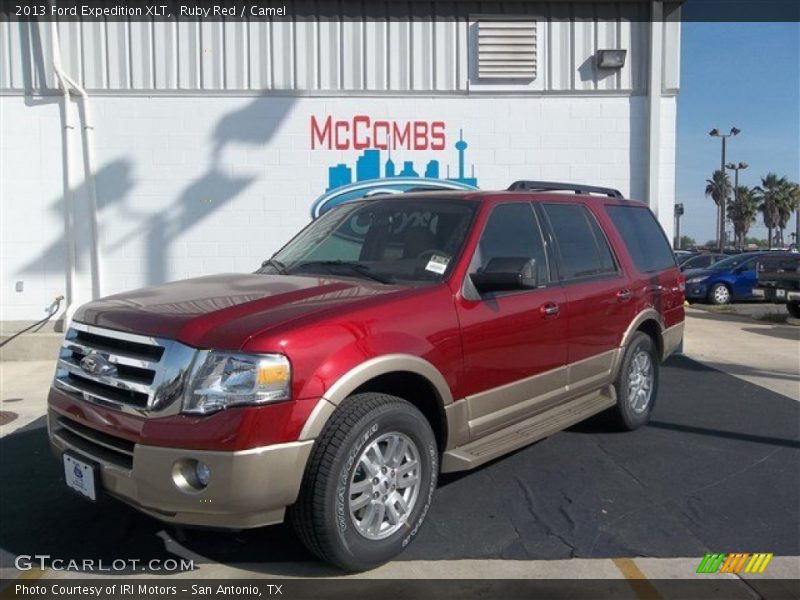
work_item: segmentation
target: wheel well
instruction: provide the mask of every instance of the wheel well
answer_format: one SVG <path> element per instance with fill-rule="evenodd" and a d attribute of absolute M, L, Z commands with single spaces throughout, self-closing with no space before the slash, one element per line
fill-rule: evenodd
<path fill-rule="evenodd" d="M 416 407 L 426 418 L 431 426 L 441 451 L 445 450 L 447 438 L 447 424 L 442 400 L 435 388 L 425 377 L 416 373 L 403 371 L 384 374 L 376 377 L 359 386 L 353 393 L 372 392 L 384 393 L 402 398 Z"/>
<path fill-rule="evenodd" d="M 663 343 L 660 325 L 653 319 L 647 319 L 637 327 L 637 331 L 640 331 L 650 336 L 657 349 L 659 358 L 663 356 Z"/>

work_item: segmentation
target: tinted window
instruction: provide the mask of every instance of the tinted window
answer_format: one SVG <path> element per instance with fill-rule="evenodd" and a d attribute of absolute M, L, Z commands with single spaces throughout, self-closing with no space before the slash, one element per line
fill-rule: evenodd
<path fill-rule="evenodd" d="M 743 267 L 747 270 L 755 269 L 755 259 L 759 257 L 748 254 L 741 254 L 728 257 L 713 264 L 711 268 L 714 270 L 724 271 L 731 270 L 741 267 Z"/>
<path fill-rule="evenodd" d="M 443 200 L 422 200 L 411 197 L 403 197 L 343 204 L 330 210 L 313 222 L 272 258 L 283 265 L 282 272 L 293 274 L 325 274 L 358 276 L 366 272 L 390 280 L 437 281 L 442 279 L 463 245 L 470 227 L 475 207 L 473 203 Z M 271 264 L 267 269 L 275 270 Z"/>
<path fill-rule="evenodd" d="M 652 272 L 674 267 L 676 263 L 672 251 L 663 231 L 650 210 L 646 207 L 626 206 L 607 206 L 607 212 L 624 241 L 635 265 L 638 270 L 643 273 Z"/>
<path fill-rule="evenodd" d="M 682 266 L 687 269 L 699 268 L 703 268 L 707 267 L 712 264 L 712 257 L 709 255 L 702 255 L 700 256 L 694 257 L 682 263 Z"/>
<path fill-rule="evenodd" d="M 603 233 L 593 217 L 584 206 L 573 204 L 544 204 L 543 208 L 552 227 L 561 260 L 561 274 L 563 279 L 571 279 L 601 275 L 617 272 L 613 256 Z"/>
<path fill-rule="evenodd" d="M 507 257 L 536 259 L 537 278 L 540 284 L 547 283 L 549 279 L 547 258 L 538 223 L 531 205 L 526 203 L 500 205 L 494 208 L 486 224 L 471 265 L 471 273 L 485 267 L 492 258 Z"/>

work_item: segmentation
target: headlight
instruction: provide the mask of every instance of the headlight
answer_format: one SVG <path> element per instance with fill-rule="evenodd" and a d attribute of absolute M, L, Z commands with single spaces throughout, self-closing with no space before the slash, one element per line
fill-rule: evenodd
<path fill-rule="evenodd" d="M 233 406 L 262 404 L 289 399 L 291 384 L 291 369 L 289 361 L 285 356 L 274 354 L 265 355 L 211 351 L 200 351 L 184 398 L 183 409 L 184 413 L 207 414 Z"/>
<path fill-rule="evenodd" d="M 700 283 L 708 279 L 708 276 L 701 276 L 699 277 L 695 277 L 691 278 L 686 281 L 687 284 L 693 284 Z"/>

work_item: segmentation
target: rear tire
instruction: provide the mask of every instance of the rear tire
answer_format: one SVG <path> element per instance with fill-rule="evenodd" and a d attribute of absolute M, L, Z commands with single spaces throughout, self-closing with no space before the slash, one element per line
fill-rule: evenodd
<path fill-rule="evenodd" d="M 301 541 L 317 557 L 348 571 L 363 571 L 379 566 L 399 554 L 416 535 L 430 507 L 438 476 L 439 458 L 436 440 L 428 421 L 415 407 L 403 399 L 381 393 L 362 393 L 347 398 L 334 413 L 315 444 L 308 462 L 298 500 L 289 510 L 289 517 Z"/>
<path fill-rule="evenodd" d="M 791 317 L 798 319 L 800 319 L 800 302 L 796 301 L 787 302 L 787 309 Z"/>
<path fill-rule="evenodd" d="M 620 369 L 614 384 L 617 397 L 617 404 L 611 412 L 615 422 L 621 429 L 632 431 L 646 424 L 649 420 L 657 396 L 659 379 L 659 364 L 655 345 L 651 337 L 639 330 L 633 336 L 625 351 Z"/>
<path fill-rule="evenodd" d="M 725 284 L 720 283 L 713 285 L 708 294 L 709 302 L 715 305 L 724 305 L 729 304 L 732 300 L 732 295 L 730 289 Z"/>

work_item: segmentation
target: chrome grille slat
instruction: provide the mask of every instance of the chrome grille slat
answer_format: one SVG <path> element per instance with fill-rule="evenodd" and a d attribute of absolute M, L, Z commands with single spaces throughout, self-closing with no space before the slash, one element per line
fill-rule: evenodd
<path fill-rule="evenodd" d="M 88 373 L 81 368 L 80 365 L 66 358 L 61 358 L 58 362 L 59 367 L 63 368 L 72 373 L 79 376 L 96 382 L 100 384 L 106 385 L 126 391 L 133 391 L 148 395 L 152 393 L 149 385 L 135 382 L 120 378 L 116 378 Z"/>
<path fill-rule="evenodd" d="M 55 387 L 71 394 L 76 395 L 88 400 L 94 399 L 99 402 L 112 405 L 119 408 L 123 407 L 124 403 L 118 400 L 107 397 L 94 392 L 88 392 L 72 384 L 57 376 L 53 383 Z M 86 395 L 92 396 L 87 399 Z"/>
<path fill-rule="evenodd" d="M 143 369 L 155 370 L 159 363 L 138 358 L 129 354 L 125 354 L 115 349 L 98 345 L 89 346 L 80 342 L 67 340 L 62 347 L 72 352 L 86 355 L 94 351 L 98 351 L 106 355 L 109 361 L 115 364 L 130 366 Z"/>
<path fill-rule="evenodd" d="M 163 347 L 162 340 L 154 337 L 108 329 L 103 328 L 73 321 L 71 324 L 70 329 L 77 331 L 81 331 L 100 336 L 118 340 L 122 340 L 144 345 Z"/>

